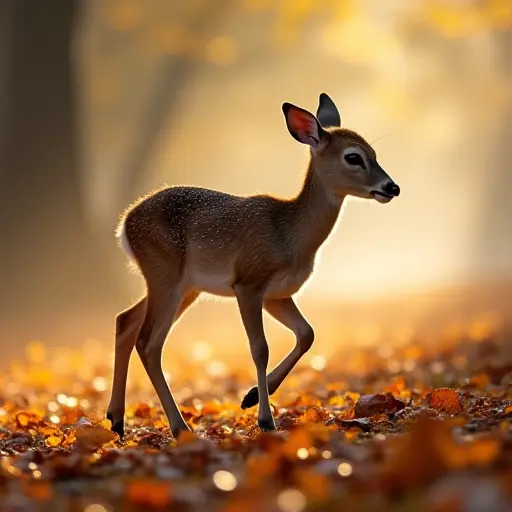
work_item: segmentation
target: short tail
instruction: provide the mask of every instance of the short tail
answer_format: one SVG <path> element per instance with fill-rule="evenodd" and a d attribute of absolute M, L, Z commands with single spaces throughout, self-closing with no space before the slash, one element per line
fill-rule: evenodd
<path fill-rule="evenodd" d="M 129 267 L 133 270 L 138 270 L 137 261 L 127 236 L 126 227 L 126 217 L 123 217 L 118 226 L 116 230 L 116 237 L 120 246 L 126 254 L 130 260 Z"/>

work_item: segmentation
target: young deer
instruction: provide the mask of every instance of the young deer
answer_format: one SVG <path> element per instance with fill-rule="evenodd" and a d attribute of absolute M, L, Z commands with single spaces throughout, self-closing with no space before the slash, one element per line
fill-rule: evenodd
<path fill-rule="evenodd" d="M 264 431 L 276 429 L 268 399 L 314 342 L 314 332 L 292 298 L 312 273 L 316 253 L 331 232 L 338 218 L 343 201 L 349 195 L 371 199 L 385 204 L 400 193 L 399 188 L 379 165 L 373 148 L 357 133 L 340 127 L 341 123 L 337 108 L 326 94 L 322 92 L 316 116 L 287 102 L 282 107 L 289 133 L 298 141 L 310 146 L 310 160 L 302 190 L 293 199 L 281 199 L 265 195 L 241 197 L 207 189 L 191 187 L 170 187 L 154 192 L 128 208 L 116 232 L 121 246 L 137 265 L 146 281 L 147 294 L 134 305 L 117 316 L 113 389 L 107 415 L 114 431 L 123 437 L 127 370 L 134 345 L 164 408 L 174 437 L 188 428 L 165 380 L 161 364 L 163 346 L 170 328 L 202 292 L 236 298 L 248 339 L 257 374 L 257 387 L 252 388 L 242 401 L 242 408 L 252 407 L 259 402 L 258 425 Z M 263 324 L 263 309 L 295 334 L 296 344 L 292 351 L 266 376 L 269 352 Z"/>

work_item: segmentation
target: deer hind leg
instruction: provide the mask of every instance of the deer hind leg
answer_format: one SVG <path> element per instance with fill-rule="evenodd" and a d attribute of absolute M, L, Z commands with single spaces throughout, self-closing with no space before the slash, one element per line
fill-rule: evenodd
<path fill-rule="evenodd" d="M 251 353 L 256 367 L 258 392 L 261 399 L 258 414 L 258 425 L 262 431 L 266 431 L 275 430 L 275 424 L 270 407 L 268 386 L 266 372 L 268 364 L 269 354 L 268 344 L 265 337 L 263 323 L 263 300 L 261 296 L 253 290 L 237 284 L 234 289 L 241 315 L 249 341 Z"/>
<path fill-rule="evenodd" d="M 126 387 L 130 357 L 135 344 L 146 313 L 146 308 L 147 298 L 144 297 L 135 304 L 117 316 L 116 321 L 115 356 L 113 382 L 111 396 L 106 415 L 112 424 L 112 430 L 118 434 L 122 440 L 124 436 L 124 419 Z"/>
<path fill-rule="evenodd" d="M 148 302 L 146 316 L 142 325 L 138 339 L 135 345 L 144 367 L 156 391 L 168 419 L 173 436 L 177 437 L 181 431 L 190 430 L 179 409 L 166 381 L 162 368 L 162 352 L 167 335 L 173 324 L 179 317 L 194 301 L 198 294 L 191 293 L 184 296 L 181 291 L 177 283 L 172 289 L 161 285 L 157 287 L 148 285 Z"/>
<path fill-rule="evenodd" d="M 314 332 L 312 328 L 303 316 L 292 298 L 288 298 L 265 301 L 264 307 L 268 313 L 294 333 L 296 337 L 296 345 L 292 350 L 276 367 L 267 377 L 269 394 L 272 395 L 306 352 L 311 348 L 314 340 Z M 258 387 L 252 387 L 242 400 L 241 409 L 251 408 L 259 403 L 259 396 Z"/>

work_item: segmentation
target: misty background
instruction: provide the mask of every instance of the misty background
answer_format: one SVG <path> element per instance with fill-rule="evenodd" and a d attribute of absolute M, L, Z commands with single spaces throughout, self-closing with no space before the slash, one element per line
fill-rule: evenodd
<path fill-rule="evenodd" d="M 509 0 L 387 0 L 186 0 L 0 0 L 0 323 L 4 348 L 16 355 L 31 338 L 55 344 L 77 345 L 89 338 L 101 339 L 111 351 L 115 316 L 141 294 L 142 280 L 126 271 L 126 258 L 116 245 L 114 230 L 121 211 L 138 197 L 159 186 L 185 184 L 214 188 L 237 194 L 269 193 L 289 197 L 300 188 L 308 152 L 288 135 L 280 108 L 285 100 L 315 112 L 320 92 L 327 92 L 338 105 L 344 126 L 360 132 L 376 149 L 381 165 L 403 189 L 399 198 L 388 205 L 350 200 L 337 229 L 323 250 L 317 269 L 299 303 L 315 327 L 322 350 L 337 343 L 373 340 L 375 328 L 394 327 L 401 332 L 412 324 L 429 328 L 440 323 L 508 316 L 512 275 L 512 169 L 512 5 Z M 203 302 L 189 312 L 174 333 L 181 341 L 206 338 L 223 350 L 248 352 L 242 327 L 233 303 Z"/>

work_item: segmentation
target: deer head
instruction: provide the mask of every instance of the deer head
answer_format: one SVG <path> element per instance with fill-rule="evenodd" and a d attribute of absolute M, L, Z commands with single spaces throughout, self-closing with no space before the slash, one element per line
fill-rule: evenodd
<path fill-rule="evenodd" d="M 365 139 L 355 132 L 341 127 L 341 119 L 337 108 L 326 93 L 320 95 L 319 105 L 316 116 L 305 110 L 289 103 L 284 103 L 282 107 L 289 132 L 298 141 L 311 147 L 312 167 L 327 190 L 335 196 L 345 196 L 349 195 L 362 198 L 373 199 L 381 203 L 387 203 L 400 194 L 400 188 L 383 169 L 378 163 L 375 151 Z"/>

